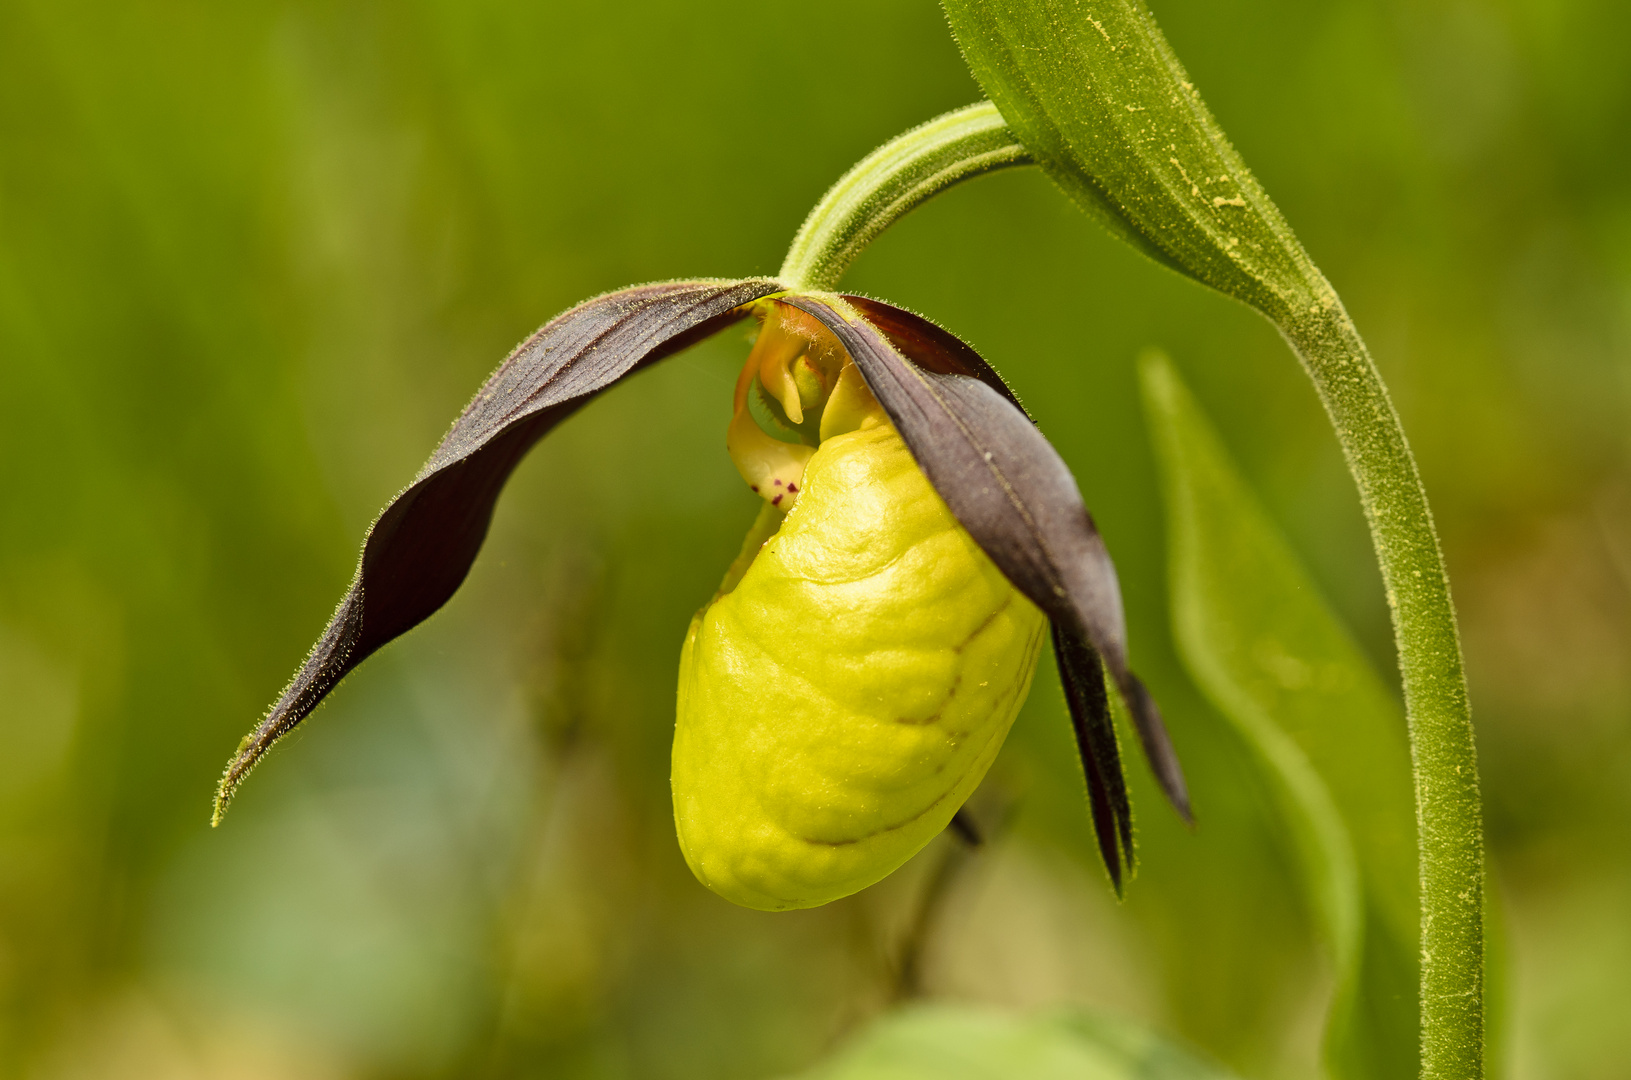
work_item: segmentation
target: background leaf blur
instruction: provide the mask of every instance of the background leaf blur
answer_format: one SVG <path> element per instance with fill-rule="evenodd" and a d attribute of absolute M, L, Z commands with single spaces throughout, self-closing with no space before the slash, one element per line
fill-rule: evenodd
<path fill-rule="evenodd" d="M 1229 1080 L 1229 1074 L 1134 1024 L 1101 1016 L 1061 1012 L 1021 1018 L 970 1006 L 925 1006 L 894 1013 L 866 1028 L 832 1060 L 803 1075 L 801 1080 L 1001 1080 L 1019 1075 L 1035 1080 Z"/>
<path fill-rule="evenodd" d="M 1414 805 L 1404 711 L 1325 603 L 1247 487 L 1168 358 L 1147 353 L 1139 364 L 1145 404 L 1163 473 L 1175 641 L 1187 670 L 1258 755 L 1303 876 L 1305 893 L 1325 940 L 1336 980 L 1325 1047 L 1335 1077 L 1413 1076 L 1419 1070 L 1417 997 L 1419 944 Z"/>
<path fill-rule="evenodd" d="M 733 909 L 693 883 L 673 841 L 666 776 L 678 642 L 754 515 L 721 445 L 741 339 L 722 338 L 636 379 L 562 426 L 519 471 L 469 583 L 441 615 L 359 671 L 209 832 L 208 797 L 224 758 L 302 658 L 348 581 L 362 531 L 514 342 L 570 303 L 638 280 L 771 272 L 822 189 L 881 140 L 978 95 L 931 0 L 836 1 L 812 12 L 733 2 L 617 4 L 0 1 L 0 732 L 0 1075 L 36 1077 L 768 1076 L 801 1070 L 900 992 L 894 971 L 937 849 L 875 890 L 817 911 L 775 916 Z M 1433 496 L 1461 611 L 1486 776 L 1492 860 L 1514 939 L 1515 1070 L 1524 1077 L 1614 1078 L 1631 1051 L 1631 532 L 1631 168 L 1631 11 L 1613 0 L 1255 0 L 1246 6 L 1160 0 L 1155 15 L 1215 112 L 1350 306 L 1394 392 Z M 1118 908 L 1100 879 L 1058 686 L 1041 679 L 992 777 L 1020 799 L 1012 832 L 960 869 L 923 937 L 920 984 L 935 996 L 1012 1006 L 1096 1006 L 1171 1031 L 1252 1077 L 1306 1075 L 1315 1058 L 1326 975 L 1254 762 L 1189 684 L 1169 642 L 1161 507 L 1132 361 L 1150 343 L 1169 348 L 1269 510 L 1380 671 L 1391 671 L 1385 610 L 1353 491 L 1305 378 L 1261 319 L 1148 263 L 1103 235 L 1033 170 L 960 188 L 903 221 L 860 260 L 846 284 L 922 310 L 967 337 L 1010 379 L 1075 470 L 1123 576 L 1135 661 L 1168 714 L 1203 826 L 1187 834 L 1134 766 L 1142 870 Z"/>

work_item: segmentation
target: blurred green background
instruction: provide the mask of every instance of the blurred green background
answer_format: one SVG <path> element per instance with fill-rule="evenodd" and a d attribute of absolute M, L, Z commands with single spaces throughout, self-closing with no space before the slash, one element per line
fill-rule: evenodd
<path fill-rule="evenodd" d="M 679 640 L 756 512 L 722 448 L 743 333 L 734 330 L 597 401 L 542 444 L 514 478 L 469 583 L 438 617 L 364 666 L 248 785 L 221 830 L 207 828 L 211 787 L 228 754 L 294 670 L 349 580 L 361 533 L 512 344 L 556 312 L 603 289 L 667 277 L 772 273 L 803 214 L 849 164 L 904 127 L 978 98 L 932 0 L 841 0 L 832 3 L 194 2 L 0 0 L 0 1077 L 42 1078 L 768 1077 L 804 1067 L 902 994 L 1021 1006 L 1077 1002 L 1151 1022 L 1256 1078 L 1310 1075 L 1328 980 L 1267 797 L 1240 747 L 1182 674 L 1167 629 L 1163 521 L 1132 363 L 1147 344 L 1169 349 L 1273 512 L 1380 666 L 1392 669 L 1386 611 L 1354 494 L 1310 387 L 1268 324 L 1109 241 L 1035 171 L 1002 174 L 949 194 L 898 226 L 858 263 L 848 284 L 924 311 L 970 339 L 1009 377 L 1072 465 L 1123 574 L 1135 661 L 1165 705 L 1202 823 L 1185 833 L 1133 764 L 1143 867 L 1119 907 L 1096 866 L 1063 704 L 1048 664 L 981 798 L 1014 805 L 1013 826 L 956 873 L 921 934 L 915 912 L 946 840 L 874 890 L 818 910 L 773 916 L 734 908 L 694 883 L 672 838 L 666 771 Z M 1430 488 L 1460 607 L 1486 786 L 1493 881 L 1504 906 L 1503 1066 L 1513 1077 L 1600 1080 L 1631 1075 L 1631 165 L 1631 9 L 1620 0 L 1158 0 L 1155 14 L 1227 130 L 1347 301 L 1392 386 Z"/>

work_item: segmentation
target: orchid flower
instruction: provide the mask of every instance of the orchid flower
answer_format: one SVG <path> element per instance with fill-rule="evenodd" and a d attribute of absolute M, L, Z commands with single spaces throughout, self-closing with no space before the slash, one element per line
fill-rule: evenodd
<path fill-rule="evenodd" d="M 215 800 L 217 822 L 245 775 L 349 672 L 378 649 L 432 615 L 460 586 L 478 554 L 503 486 L 527 451 L 574 411 L 630 375 L 742 320 L 757 320 L 759 332 L 736 385 L 725 447 L 762 506 L 738 558 L 691 626 L 682 648 L 672 779 L 677 831 L 686 858 L 702 884 L 741 905 L 772 910 L 814 906 L 860 890 L 894 871 L 946 827 L 988 770 L 1027 695 L 1045 634 L 1051 637 L 1084 771 L 1099 850 L 1117 892 L 1133 863 L 1132 815 L 1105 682 L 1115 685 L 1160 785 L 1186 822 L 1191 815 L 1183 775 L 1155 703 L 1128 665 L 1126 631 L 1116 572 L 1068 468 L 997 373 L 967 344 L 929 320 L 886 302 L 765 279 L 679 281 L 638 286 L 593 298 L 550 321 L 515 349 L 479 390 L 425 466 L 369 528 L 354 581 L 305 662 L 229 763 Z"/>

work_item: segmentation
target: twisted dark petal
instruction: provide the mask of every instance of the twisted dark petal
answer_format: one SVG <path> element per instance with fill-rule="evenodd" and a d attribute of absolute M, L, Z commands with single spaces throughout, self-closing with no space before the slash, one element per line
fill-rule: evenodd
<path fill-rule="evenodd" d="M 1133 858 L 1130 805 L 1101 662 L 1091 646 L 1056 623 L 1052 625 L 1053 647 L 1064 693 L 1070 709 L 1074 732 L 1087 783 L 1089 802 L 1101 855 L 1118 895 L 1122 892 L 1123 872 L 1132 868 Z"/>
<path fill-rule="evenodd" d="M 1158 782 L 1186 824 L 1193 824 L 1193 817 L 1182 768 L 1157 706 L 1141 680 L 1129 671 L 1118 679 L 1118 686 L 1138 733 L 1141 746 Z"/>
<path fill-rule="evenodd" d="M 969 346 L 922 318 L 880 302 L 847 297 L 793 296 L 784 300 L 819 319 L 845 346 L 933 485 L 968 532 L 1012 582 L 1051 619 L 1068 641 L 1093 648 L 1106 666 L 1133 718 L 1155 775 L 1182 818 L 1192 820 L 1184 778 L 1155 703 L 1127 666 L 1125 625 L 1116 572 L 1067 466 L 994 372 Z"/>
<path fill-rule="evenodd" d="M 744 315 L 738 308 L 784 288 L 773 280 L 674 282 L 634 287 L 590 300 L 554 319 L 521 344 L 487 381 L 411 484 L 392 500 L 368 532 L 354 580 L 319 641 L 264 720 L 245 738 L 222 779 L 216 798 L 216 821 L 246 774 L 274 743 L 306 717 L 342 677 L 380 647 L 422 622 L 446 602 L 463 582 L 485 538 L 498 495 L 520 459 L 546 433 L 590 399 L 628 375 L 715 332 Z"/>

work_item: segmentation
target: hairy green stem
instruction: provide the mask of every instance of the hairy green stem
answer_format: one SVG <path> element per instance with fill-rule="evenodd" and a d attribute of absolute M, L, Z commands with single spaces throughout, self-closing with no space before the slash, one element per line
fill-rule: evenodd
<path fill-rule="evenodd" d="M 1031 157 L 1009 130 L 994 105 L 984 102 L 937 117 L 891 140 L 855 165 L 825 194 L 803 223 L 777 277 L 795 289 L 815 291 L 833 290 L 856 257 L 892 223 L 937 194 L 961 182 L 1001 169 L 1031 163 Z"/>
<path fill-rule="evenodd" d="M 1317 388 L 1357 484 L 1390 604 L 1405 697 L 1414 770 L 1421 914 L 1421 1075 L 1430 1080 L 1476 1080 L 1483 1075 L 1484 967 L 1482 816 L 1474 739 L 1456 622 L 1443 558 L 1417 466 L 1385 386 L 1342 302 L 1263 198 L 1292 275 L 1276 289 L 1255 278 L 1230 279 L 1240 265 L 1206 255 L 1168 252 L 1139 222 L 1136 207 L 1122 207 L 1096 188 L 1077 200 L 1091 211 L 1104 203 L 1101 216 L 1113 231 L 1178 270 L 1250 303 L 1279 326 Z M 779 276 L 792 287 L 830 290 L 866 244 L 922 201 L 968 178 L 1033 160 L 991 104 L 983 104 L 945 115 L 897 138 L 862 161 L 831 189 L 803 224 Z M 1244 198 L 1213 197 L 1182 176 L 1204 209 L 1246 205 Z M 1243 166 L 1234 174 L 1249 194 L 1257 190 Z M 1070 191 L 1070 174 L 1054 168 L 1055 177 Z M 1181 100 L 1161 86 L 1159 99 Z"/>
<path fill-rule="evenodd" d="M 1320 393 L 1360 492 L 1391 611 L 1405 697 L 1415 784 L 1421 924 L 1420 1003 L 1423 1077 L 1433 1080 L 1475 1080 L 1483 1075 L 1484 1029 L 1484 862 L 1481 807 L 1475 743 L 1455 615 L 1445 566 L 1420 474 L 1385 386 L 1353 322 L 1331 290 L 1328 305 L 1284 317 L 1278 324 Z"/>

